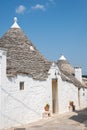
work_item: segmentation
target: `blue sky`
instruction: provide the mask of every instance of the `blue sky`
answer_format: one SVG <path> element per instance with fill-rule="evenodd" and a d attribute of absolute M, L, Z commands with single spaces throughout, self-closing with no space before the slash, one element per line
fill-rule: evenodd
<path fill-rule="evenodd" d="M 50 60 L 54 61 L 60 59 L 58 58 L 63 54 L 73 66 L 78 66 L 82 67 L 84 75 L 85 74 L 87 74 L 87 0 L 7 0 L 0 0 L 0 36 L 1 36 L 6 32 L 7 32 L 10 27 L 13 23 L 13 18 L 16 16 L 18 19 L 18 23 L 19 25 L 33 43 L 40 52 L 46 57 Z"/>

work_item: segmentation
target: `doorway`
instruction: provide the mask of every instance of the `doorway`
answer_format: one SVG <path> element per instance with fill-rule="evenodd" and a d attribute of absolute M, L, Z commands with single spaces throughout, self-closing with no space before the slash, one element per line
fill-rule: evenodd
<path fill-rule="evenodd" d="M 52 107 L 53 113 L 57 113 L 58 111 L 58 81 L 56 79 L 52 79 Z"/>

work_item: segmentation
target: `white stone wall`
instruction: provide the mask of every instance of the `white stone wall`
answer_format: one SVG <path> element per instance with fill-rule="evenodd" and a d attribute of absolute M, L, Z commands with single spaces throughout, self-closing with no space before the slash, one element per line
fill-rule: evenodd
<path fill-rule="evenodd" d="M 9 78 L 7 78 L 6 73 L 6 54 L 4 51 L 0 51 L 0 93 L 0 129 L 10 128 L 12 127 L 19 126 L 25 124 L 41 119 L 44 111 L 44 107 L 48 102 L 50 105 L 50 109 L 52 112 L 52 79 L 58 78 L 58 112 L 61 113 L 69 111 L 69 102 L 72 101 L 73 101 L 76 108 L 77 110 L 78 106 L 78 88 L 76 87 L 71 83 L 66 82 L 62 81 L 58 67 L 53 64 L 49 72 L 49 76 L 47 80 L 45 81 L 38 81 L 31 79 L 33 78 L 25 75 L 17 75 L 17 77 Z M 81 89 L 80 93 L 80 97 L 81 105 L 85 107 L 86 105 L 87 107 L 87 88 L 85 91 L 85 96 L 83 96 L 83 90 Z M 20 90 L 19 84 L 20 82 L 24 82 L 24 90 Z"/>
<path fill-rule="evenodd" d="M 70 111 L 69 110 L 69 102 L 72 101 L 74 102 L 75 108 L 76 110 L 86 108 L 87 106 L 87 89 L 85 89 L 81 88 L 80 90 L 79 97 L 78 94 L 78 87 L 75 86 L 71 83 L 65 82 L 61 80 L 59 80 L 58 85 L 58 99 L 59 109 L 59 113 L 62 113 Z M 79 103 L 80 101 L 80 105 Z"/>
<path fill-rule="evenodd" d="M 57 84 L 58 90 L 57 94 L 58 92 L 58 100 L 57 98 L 58 102 L 58 113 L 70 112 L 69 111 L 69 102 L 72 101 L 74 102 L 75 108 L 76 109 L 78 109 L 78 88 L 71 83 L 67 82 L 68 81 L 63 81 L 60 76 L 60 72 L 58 68 L 54 63 L 51 67 L 50 72 L 49 70 L 50 76 L 50 78 L 53 79 L 57 78 L 58 80 Z M 55 74 L 56 71 L 56 76 Z"/>
<path fill-rule="evenodd" d="M 83 88 L 85 89 L 82 88 L 80 92 L 81 97 L 80 100 L 80 108 L 84 108 L 87 107 L 87 89 Z"/>
<path fill-rule="evenodd" d="M 43 114 L 45 104 L 47 103 L 51 104 L 51 94 L 50 81 L 35 81 L 31 78 L 26 76 L 20 75 L 14 78 L 8 79 L 6 81 L 6 85 L 4 86 L 2 86 L 1 93 L 2 93 L 2 97 L 1 102 L 2 108 L 1 113 L 2 111 L 2 127 L 0 126 L 2 128 L 9 128 L 15 126 L 26 124 L 28 123 L 39 119 L 42 118 L 42 112 Z M 20 81 L 24 81 L 24 90 L 20 90 L 19 87 L 19 85 Z"/>
<path fill-rule="evenodd" d="M 0 86 L 0 125 L 1 123 L 1 84 Z"/>
<path fill-rule="evenodd" d="M 22 75 L 17 75 L 17 77 L 9 78 L 7 78 L 6 73 L 6 55 L 5 51 L 1 50 L 0 51 L 0 129 L 10 128 L 12 127 L 21 125 L 26 124 L 30 122 L 32 122 L 42 118 L 42 115 L 44 111 L 44 107 L 48 102 L 50 105 L 50 111 L 52 108 L 52 96 L 51 81 L 49 77 L 46 81 L 38 81 L 31 79 L 33 78 L 28 76 Z M 20 90 L 19 85 L 20 82 L 24 82 L 24 90 Z"/>
<path fill-rule="evenodd" d="M 0 125 L 1 123 L 1 56 L 0 58 Z"/>
<path fill-rule="evenodd" d="M 4 86 L 6 79 L 6 51 L 2 49 L 0 51 L 0 128 L 2 125 L 2 111 L 3 107 L 1 106 L 3 106 L 2 97 L 3 99 L 2 94 L 2 83 Z"/>
<path fill-rule="evenodd" d="M 62 113 L 70 111 L 69 110 L 69 102 L 72 101 L 73 101 L 76 109 L 77 109 L 78 105 L 78 89 L 72 84 L 65 81 L 65 82 L 60 79 L 58 83 L 58 97 L 59 101 L 58 99 L 59 109 L 59 113 Z"/>

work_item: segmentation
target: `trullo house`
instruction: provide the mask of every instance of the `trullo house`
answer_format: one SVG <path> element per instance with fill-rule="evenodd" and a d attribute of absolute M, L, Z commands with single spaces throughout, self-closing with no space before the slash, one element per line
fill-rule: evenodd
<path fill-rule="evenodd" d="M 17 22 L 17 18 L 14 18 L 14 23 L 11 27 L 0 39 L 0 129 L 5 129 L 25 124 L 36 121 L 42 118 L 45 112 L 44 108 L 46 104 L 50 104 L 50 109 L 49 111 L 50 115 L 56 113 L 60 113 L 69 112 L 70 110 L 70 103 L 74 103 L 75 109 L 83 108 L 87 107 L 87 93 L 86 84 L 83 82 L 82 77 L 82 72 L 81 68 L 76 67 L 76 68 L 72 67 L 65 57 L 62 55 L 58 61 L 53 63 L 49 61 L 41 54 L 27 37 L 20 27 Z"/>

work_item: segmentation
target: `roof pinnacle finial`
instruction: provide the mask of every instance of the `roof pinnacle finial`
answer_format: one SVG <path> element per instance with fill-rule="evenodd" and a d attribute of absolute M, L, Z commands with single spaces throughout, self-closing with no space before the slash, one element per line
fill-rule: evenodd
<path fill-rule="evenodd" d="M 14 17 L 14 24 L 10 27 L 13 28 L 20 28 L 17 22 L 17 17 Z"/>
<path fill-rule="evenodd" d="M 66 60 L 65 56 L 64 55 L 60 55 L 62 56 L 58 59 L 61 60 Z"/>
<path fill-rule="evenodd" d="M 17 17 L 14 17 L 14 22 L 18 23 L 17 22 Z"/>

